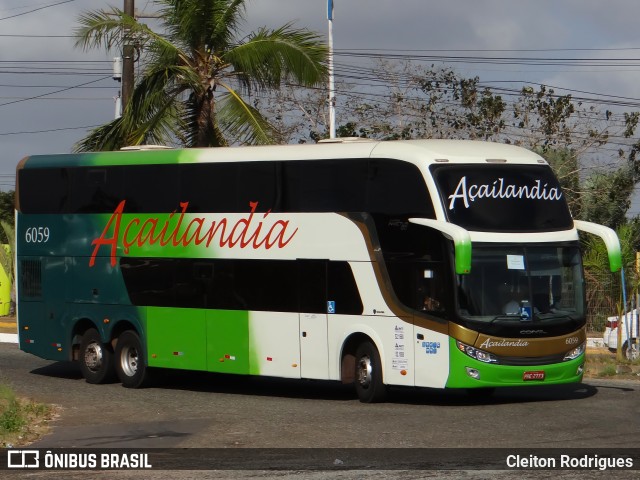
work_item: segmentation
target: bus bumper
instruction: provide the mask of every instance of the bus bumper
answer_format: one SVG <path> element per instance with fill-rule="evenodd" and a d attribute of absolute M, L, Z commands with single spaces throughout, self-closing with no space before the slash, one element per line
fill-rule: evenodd
<path fill-rule="evenodd" d="M 484 363 L 470 357 L 455 348 L 455 339 L 450 339 L 453 343 L 450 349 L 450 368 L 446 388 L 479 388 L 509 386 L 525 386 L 576 383 L 582 382 L 585 359 L 584 353 L 575 359 L 556 364 L 517 366 Z"/>

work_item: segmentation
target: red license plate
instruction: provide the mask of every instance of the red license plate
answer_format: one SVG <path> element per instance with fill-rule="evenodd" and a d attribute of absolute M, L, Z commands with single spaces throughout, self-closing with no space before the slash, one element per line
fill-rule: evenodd
<path fill-rule="evenodd" d="M 528 371 L 523 373 L 523 380 L 526 381 L 541 381 L 545 379 L 545 372 L 543 371 Z"/>

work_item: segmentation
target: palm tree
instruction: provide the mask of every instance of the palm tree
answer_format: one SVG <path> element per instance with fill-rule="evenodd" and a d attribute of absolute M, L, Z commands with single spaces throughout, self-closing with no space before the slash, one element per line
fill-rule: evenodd
<path fill-rule="evenodd" d="M 145 52 L 145 60 L 143 70 L 121 117 L 94 130 L 76 145 L 76 151 L 109 150 L 145 143 L 179 143 L 187 147 L 222 146 L 232 144 L 268 144 L 277 142 L 277 130 L 242 96 L 266 89 L 277 89 L 283 81 L 289 80 L 303 86 L 313 86 L 322 82 L 326 76 L 327 49 L 317 34 L 305 29 L 295 29 L 290 23 L 273 30 L 262 28 L 241 39 L 236 38 L 245 14 L 245 0 L 154 0 L 160 7 L 163 34 L 157 33 L 117 8 L 84 13 L 79 18 L 78 40 L 76 45 L 85 49 L 101 47 L 108 50 L 119 45 L 123 32 Z"/>

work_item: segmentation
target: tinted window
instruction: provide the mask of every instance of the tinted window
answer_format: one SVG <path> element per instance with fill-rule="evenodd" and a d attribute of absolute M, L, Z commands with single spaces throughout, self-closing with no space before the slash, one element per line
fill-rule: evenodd
<path fill-rule="evenodd" d="M 299 266 L 298 273 L 299 294 L 300 302 L 300 312 L 313 313 L 326 312 L 327 304 L 326 289 L 327 291 L 327 262 L 324 260 L 301 260 L 297 262 Z"/>
<path fill-rule="evenodd" d="M 359 212 L 365 210 L 365 195 L 367 172 L 367 160 L 348 160 L 339 160 L 307 161 L 284 162 L 286 190 L 284 209 L 288 211 L 315 212 Z"/>
<path fill-rule="evenodd" d="M 336 303 L 336 313 L 349 314 L 361 314 L 363 310 L 361 299 L 350 267 L 347 262 L 307 261 L 221 260 L 121 258 L 120 266 L 131 303 L 140 306 L 168 306 L 190 308 L 209 308 L 213 309 L 323 313 L 327 312 L 327 297 Z M 327 274 L 329 286 L 327 295 Z"/>
<path fill-rule="evenodd" d="M 367 206 L 366 210 L 374 214 L 381 213 L 389 215 L 419 216 L 425 218 L 435 218 L 434 210 L 422 174 L 416 166 L 410 163 L 401 161 L 372 159 L 369 163 L 367 189 Z"/>
<path fill-rule="evenodd" d="M 218 164 L 192 164 L 182 165 L 180 169 L 180 201 L 189 201 L 188 211 L 200 213 L 209 212 L 236 212 L 237 205 L 235 188 L 237 179 L 238 164 L 230 163 L 222 163 Z"/>
<path fill-rule="evenodd" d="M 118 205 L 124 198 L 123 172 L 121 168 L 88 167 L 72 169 L 68 170 L 73 188 L 71 191 L 69 211 L 75 213 L 109 213 L 114 211 Z"/>
<path fill-rule="evenodd" d="M 137 305 L 160 306 L 173 306 L 176 302 L 175 296 L 173 290 L 175 260 L 153 259 L 142 259 L 128 258 L 121 260 L 120 266 L 129 296 L 133 304 Z"/>
<path fill-rule="evenodd" d="M 18 171 L 18 185 L 19 203 L 20 211 L 26 213 L 57 213 L 65 211 L 68 207 L 69 180 L 66 169 L 56 168 L 54 169 L 22 169 Z"/>
<path fill-rule="evenodd" d="M 330 262 L 328 270 L 328 290 L 327 295 L 328 301 L 335 301 L 335 313 L 340 314 L 350 314 L 357 315 L 363 313 L 363 305 L 353 275 L 351 268 L 347 262 Z"/>
<path fill-rule="evenodd" d="M 122 199 L 126 199 L 125 213 L 169 213 L 180 209 L 180 202 L 188 202 L 187 211 L 192 213 L 217 212 L 247 212 L 251 210 L 250 202 L 257 202 L 256 211 L 301 212 L 369 212 L 388 215 L 434 217 L 433 208 L 422 176 L 418 168 L 407 162 L 391 160 L 342 159 L 337 160 L 270 162 L 252 162 L 84 167 L 61 169 L 22 169 L 19 174 L 21 209 L 24 213 L 59 213 L 63 212 L 94 213 L 113 212 Z"/>
<path fill-rule="evenodd" d="M 238 205 L 238 211 L 242 212 L 251 210 L 249 202 L 257 202 L 256 212 L 265 212 L 274 209 L 276 202 L 277 195 L 276 188 L 276 166 L 277 162 L 243 162 L 238 165 L 239 169 L 239 175 L 237 179 L 236 194 Z"/>
<path fill-rule="evenodd" d="M 145 212 L 149 213 L 172 212 L 180 209 L 179 204 L 181 200 L 179 193 L 179 181 L 180 169 L 179 165 L 133 165 L 125 167 L 123 175 L 127 202 L 125 211 L 132 212 Z"/>

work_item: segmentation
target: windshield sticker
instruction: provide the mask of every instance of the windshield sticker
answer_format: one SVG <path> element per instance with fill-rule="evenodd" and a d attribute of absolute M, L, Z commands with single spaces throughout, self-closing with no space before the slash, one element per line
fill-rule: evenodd
<path fill-rule="evenodd" d="M 434 355 L 438 353 L 438 349 L 440 348 L 440 342 L 424 341 L 423 341 L 421 346 L 425 349 L 425 353 L 429 355 Z"/>
<path fill-rule="evenodd" d="M 406 356 L 405 343 L 404 326 L 400 325 L 394 325 L 394 337 L 395 341 L 394 354 L 392 360 L 392 370 L 406 370 L 408 366 L 408 360 Z"/>
<path fill-rule="evenodd" d="M 336 312 L 336 302 L 331 300 L 329 301 L 327 301 L 327 313 L 330 314 L 335 314 Z"/>
<path fill-rule="evenodd" d="M 507 255 L 507 268 L 510 270 L 525 270 L 524 256 L 520 255 Z"/>

